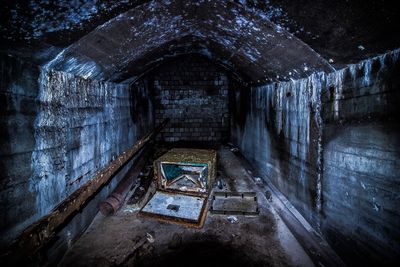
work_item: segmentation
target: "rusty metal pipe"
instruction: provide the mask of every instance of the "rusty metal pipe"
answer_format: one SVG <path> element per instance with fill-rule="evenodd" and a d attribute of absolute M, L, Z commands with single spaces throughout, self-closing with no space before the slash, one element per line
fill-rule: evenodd
<path fill-rule="evenodd" d="M 94 177 L 78 189 L 63 201 L 50 213 L 28 227 L 22 233 L 13 244 L 10 249 L 4 256 L 9 257 L 18 258 L 22 256 L 29 257 L 35 256 L 39 251 L 55 237 L 61 225 L 77 211 L 81 209 L 87 201 L 96 193 L 130 160 L 142 149 L 144 145 L 154 138 L 165 126 L 170 121 L 166 118 L 159 126 L 139 140 L 130 148 L 101 170 L 96 173 Z"/>
<path fill-rule="evenodd" d="M 141 171 L 144 167 L 150 155 L 151 149 L 150 147 L 146 147 L 142 154 L 139 155 L 139 159 L 131 168 L 127 174 L 120 182 L 118 185 L 105 201 L 100 204 L 100 210 L 103 215 L 108 216 L 114 214 L 117 210 L 121 208 L 130 189 L 132 185 L 139 175 Z"/>

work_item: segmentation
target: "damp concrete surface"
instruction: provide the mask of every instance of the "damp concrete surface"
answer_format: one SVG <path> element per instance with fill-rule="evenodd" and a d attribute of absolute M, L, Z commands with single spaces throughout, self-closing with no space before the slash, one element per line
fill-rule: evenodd
<path fill-rule="evenodd" d="M 185 226 L 160 221 L 150 218 L 141 216 L 138 212 L 123 206 L 114 216 L 106 217 L 99 213 L 83 235 L 71 246 L 59 264 L 61 266 L 205 266 L 315 266 L 303 249 L 270 204 L 261 188 L 257 184 L 257 178 L 251 176 L 239 157 L 230 151 L 228 147 L 222 146 L 218 152 L 218 172 L 217 179 L 222 179 L 222 189 L 215 184 L 211 193 L 219 191 L 248 192 L 256 192 L 260 211 L 258 216 L 235 215 L 235 219 L 226 215 L 211 214 L 208 210 L 205 224 L 201 229 L 189 228 Z"/>

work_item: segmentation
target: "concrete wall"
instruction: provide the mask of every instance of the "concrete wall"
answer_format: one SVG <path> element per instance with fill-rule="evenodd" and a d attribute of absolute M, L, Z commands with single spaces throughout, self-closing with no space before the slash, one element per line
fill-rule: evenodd
<path fill-rule="evenodd" d="M 352 65 L 336 74 L 335 79 L 328 84 L 328 89 L 322 98 L 323 106 L 323 117 L 325 124 L 323 135 L 323 153 L 324 165 L 322 189 L 324 198 L 322 231 L 326 234 L 327 238 L 344 257 L 353 265 L 372 266 L 389 264 L 400 260 L 400 209 L 400 69 L 400 65 L 398 60 L 399 50 L 392 54 L 371 59 L 356 65 Z"/>
<path fill-rule="evenodd" d="M 398 115 L 400 111 L 400 75 L 398 58 L 399 50 L 394 52 L 361 62 L 330 74 L 315 74 L 305 79 L 282 83 L 275 83 L 254 88 L 236 87 L 232 96 L 232 141 L 239 146 L 243 154 L 259 168 L 286 196 L 310 223 L 325 236 L 337 252 L 351 265 L 372 266 L 378 264 L 390 264 L 399 260 L 400 250 L 399 239 L 400 214 L 398 210 L 400 203 L 400 121 Z"/>
<path fill-rule="evenodd" d="M 1 216 L 1 249 L 27 226 L 44 215 L 85 182 L 99 169 L 125 150 L 150 128 L 165 117 L 172 117 L 171 125 L 163 134 L 164 140 L 172 141 L 185 140 L 221 140 L 229 135 L 226 129 L 231 128 L 231 138 L 254 165 L 279 188 L 311 224 L 325 235 L 330 243 L 349 264 L 375 265 L 399 260 L 400 190 L 400 126 L 399 117 L 400 91 L 399 50 L 389 54 L 367 60 L 331 74 L 315 74 L 304 79 L 249 88 L 230 83 L 225 73 L 203 58 L 188 57 L 156 70 L 131 86 L 86 80 L 66 73 L 46 70 L 4 55 L 0 57 L 1 145 L 0 151 L 2 180 L 0 184 Z M 121 174 L 78 214 L 60 234 L 60 239 L 54 246 L 64 249 L 90 222 L 97 210 L 97 204 L 115 185 Z M 55 248 L 51 257 L 56 258 L 59 250 Z M 231 118 L 226 114 L 231 106 Z"/>
<path fill-rule="evenodd" d="M 26 227 L 50 211 L 59 203 L 91 178 L 95 173 L 128 148 L 152 126 L 152 114 L 146 111 L 141 113 L 146 119 L 145 125 L 137 117 L 133 118 L 130 114 L 136 114 L 140 108 L 134 104 L 140 96 L 141 105 L 149 99 L 144 96 L 147 92 L 124 85 L 92 81 L 61 72 L 46 70 L 7 56 L 1 56 L 1 91 L 2 111 L 1 124 L 2 133 L 1 143 L 2 173 L 6 174 L 1 183 L 0 197 L 1 203 L 1 248 L 3 248 Z M 97 211 L 97 205 L 117 183 L 129 166 L 127 166 L 77 217 L 73 219 L 64 234 L 65 239 L 70 241 L 88 225 Z"/>
<path fill-rule="evenodd" d="M 1 239 L 0 247 L 2 248 L 19 232 L 30 223 L 34 221 L 34 218 L 38 211 L 35 205 L 36 201 L 36 194 L 30 190 L 31 185 L 30 180 L 33 174 L 33 170 L 31 166 L 32 158 L 32 152 L 35 147 L 35 120 L 39 111 L 37 103 L 37 96 L 39 92 L 39 88 L 38 79 L 40 75 L 40 68 L 2 54 L 0 54 L 0 138 L 1 142 L 0 149 L 0 206 L 0 233 Z"/>
<path fill-rule="evenodd" d="M 166 118 L 171 118 L 171 123 L 162 131 L 161 138 L 166 141 L 220 141 L 229 139 L 229 120 L 228 97 L 228 78 L 225 72 L 219 67 L 203 56 L 197 55 L 188 55 L 177 59 L 160 67 L 152 73 L 148 79 L 153 83 L 155 96 L 154 100 L 155 110 L 155 118 L 157 123 L 161 123 Z"/>
<path fill-rule="evenodd" d="M 269 85 L 252 88 L 236 87 L 232 95 L 231 104 L 233 109 L 232 116 L 232 141 L 238 145 L 244 155 L 282 191 L 309 221 L 317 222 L 316 215 L 321 206 L 320 190 L 318 186 L 319 180 L 317 173 L 319 157 L 318 149 L 319 137 L 318 124 L 320 124 L 318 98 L 320 87 L 318 74 L 308 79 L 298 80 L 294 82 L 274 83 Z"/>

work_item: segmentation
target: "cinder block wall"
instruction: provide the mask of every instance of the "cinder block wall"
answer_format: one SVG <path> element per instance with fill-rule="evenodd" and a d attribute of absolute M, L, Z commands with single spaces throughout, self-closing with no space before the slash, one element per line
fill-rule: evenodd
<path fill-rule="evenodd" d="M 157 71 L 152 73 L 151 81 L 153 81 L 155 98 L 154 97 L 155 119 L 157 124 L 169 117 L 171 121 L 161 134 L 162 139 L 169 142 L 180 141 L 220 141 L 229 139 L 229 120 L 228 97 L 228 78 L 225 72 L 219 67 L 203 56 L 197 55 L 189 55 L 178 59 L 174 61 L 161 66 Z"/>

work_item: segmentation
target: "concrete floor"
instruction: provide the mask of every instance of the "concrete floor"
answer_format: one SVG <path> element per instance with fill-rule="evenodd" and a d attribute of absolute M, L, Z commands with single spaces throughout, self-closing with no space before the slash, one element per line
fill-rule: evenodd
<path fill-rule="evenodd" d="M 184 226 L 159 221 L 138 215 L 137 211 L 123 207 L 115 216 L 105 217 L 99 213 L 82 237 L 73 244 L 60 262 L 59 266 L 231 266 L 315 266 L 266 198 L 263 192 L 245 168 L 240 159 L 226 147 L 222 147 L 218 152 L 218 171 L 227 185 L 221 190 L 214 186 L 213 191 L 253 191 L 257 193 L 261 213 L 257 216 L 236 216 L 238 221 L 234 223 L 229 222 L 226 215 L 215 215 L 208 212 L 204 227 L 200 229 L 188 228 Z"/>

